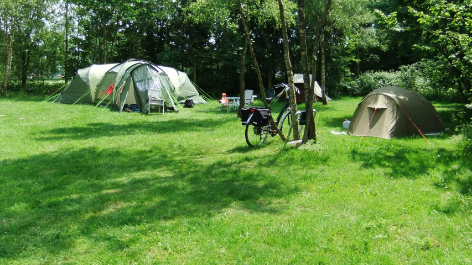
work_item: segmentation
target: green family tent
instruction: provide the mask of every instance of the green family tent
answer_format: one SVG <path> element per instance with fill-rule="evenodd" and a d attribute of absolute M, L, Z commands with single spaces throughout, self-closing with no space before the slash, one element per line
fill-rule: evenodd
<path fill-rule="evenodd" d="M 396 137 L 419 134 L 423 135 L 433 133 L 439 133 L 444 131 L 445 127 L 432 104 L 423 96 L 413 91 L 393 86 L 389 86 L 374 90 L 365 97 L 359 104 L 353 115 L 352 119 L 348 128 L 348 132 L 352 135 L 357 136 L 370 136 L 388 139 Z"/>
<path fill-rule="evenodd" d="M 65 87 L 63 91 L 55 101 L 55 102 L 66 103 L 88 103 L 92 104 L 95 100 L 96 87 L 104 75 L 108 71 L 112 68 L 118 64 L 109 64 L 95 65 L 95 64 L 85 68 L 77 70 L 77 73 L 69 84 Z"/>
<path fill-rule="evenodd" d="M 194 104 L 206 104 L 206 101 L 199 95 L 198 91 L 190 80 L 185 72 L 178 71 L 174 68 L 163 66 L 158 66 L 168 77 L 172 85 L 172 93 L 176 96 L 179 103 L 182 104 L 184 103 L 186 99 L 192 99 Z"/>
<path fill-rule="evenodd" d="M 145 110 L 152 90 L 152 96 L 164 100 L 166 108 L 176 110 L 176 103 L 182 103 L 187 99 L 192 99 L 195 104 L 205 104 L 206 102 L 199 94 L 197 90 L 190 81 L 185 73 L 181 72 L 169 67 L 155 65 L 149 62 L 140 60 L 131 60 L 118 64 L 93 65 L 89 67 L 79 70 L 77 74 L 61 94 L 55 101 L 61 103 L 84 103 L 100 105 L 113 105 L 117 107 L 121 113 L 126 105 L 136 105 L 139 110 Z"/>

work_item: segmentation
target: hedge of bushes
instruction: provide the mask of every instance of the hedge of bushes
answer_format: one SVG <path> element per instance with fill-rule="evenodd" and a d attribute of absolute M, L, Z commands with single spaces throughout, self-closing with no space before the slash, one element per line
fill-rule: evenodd
<path fill-rule="evenodd" d="M 8 86 L 7 95 L 16 96 L 22 96 L 20 95 L 29 96 L 47 96 L 52 94 L 60 89 L 65 87 L 64 81 L 56 80 L 58 81 L 47 81 L 43 83 L 42 81 L 32 81 L 27 83 L 26 86 L 22 86 L 21 81 L 14 81 L 10 82 Z"/>
<path fill-rule="evenodd" d="M 367 72 L 362 74 L 356 78 L 349 78 L 340 83 L 338 88 L 338 92 L 344 95 L 357 96 L 364 96 L 373 90 L 385 86 L 397 86 L 412 90 L 420 93 L 429 99 L 437 99 L 455 101 L 459 99 L 459 95 L 455 87 L 456 83 L 451 80 L 445 80 L 444 76 L 432 73 L 440 71 L 437 66 L 427 61 L 400 67 L 398 71 L 380 72 Z"/>

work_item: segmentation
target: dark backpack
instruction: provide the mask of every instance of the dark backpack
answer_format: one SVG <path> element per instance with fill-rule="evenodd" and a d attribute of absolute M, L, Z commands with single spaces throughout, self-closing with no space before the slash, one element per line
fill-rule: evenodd
<path fill-rule="evenodd" d="M 184 103 L 184 107 L 189 108 L 193 108 L 194 106 L 193 100 L 191 99 L 186 99 Z"/>

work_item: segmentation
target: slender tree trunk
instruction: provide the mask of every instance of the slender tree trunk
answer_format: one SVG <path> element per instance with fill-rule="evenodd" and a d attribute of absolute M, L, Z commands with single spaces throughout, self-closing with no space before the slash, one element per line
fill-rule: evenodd
<path fill-rule="evenodd" d="M 104 63 L 106 64 L 108 60 L 107 59 L 108 55 L 107 38 L 107 27 L 109 26 L 105 25 L 103 28 L 104 32 L 104 46 L 103 44 L 104 48 Z"/>
<path fill-rule="evenodd" d="M 328 104 L 325 91 L 326 91 L 326 71 L 325 52 L 325 41 L 324 32 L 322 32 L 320 38 L 321 36 L 320 43 L 320 59 L 321 63 L 320 70 L 321 71 L 320 75 L 321 87 L 323 88 L 322 91 L 322 99 L 323 105 L 327 105 Z"/>
<path fill-rule="evenodd" d="M 4 78 L 2 86 L 2 94 L 5 98 L 7 96 L 8 84 L 11 70 L 12 54 L 12 49 L 14 38 L 14 32 L 10 29 L 12 29 L 12 25 L 8 26 L 8 18 L 4 20 L 4 63 L 5 67 Z M 12 23 L 11 20 L 10 23 Z"/>
<path fill-rule="evenodd" d="M 303 73 L 304 77 L 304 81 L 305 109 L 307 114 L 306 119 L 306 123 L 303 140 L 303 143 L 307 142 L 307 140 L 316 140 L 315 124 L 313 112 L 314 93 L 314 89 L 311 85 L 310 76 L 308 65 L 308 52 L 306 38 L 306 30 L 305 7 L 305 0 L 298 0 L 298 10 L 300 30 L 300 42 L 302 65 Z"/>
<path fill-rule="evenodd" d="M 241 52 L 239 70 L 240 71 L 239 76 L 240 97 L 240 105 L 237 113 L 238 117 L 241 117 L 241 110 L 245 105 L 245 64 L 247 49 L 248 44 L 247 43 L 247 38 L 243 38 L 243 44 L 242 46 L 243 48 Z"/>
<path fill-rule="evenodd" d="M 312 75 L 311 86 L 314 87 L 314 83 L 316 80 L 317 75 L 317 71 L 318 51 L 321 51 L 320 45 L 321 41 L 322 34 L 324 26 L 327 20 L 327 18 L 331 8 L 332 0 L 328 0 L 325 7 L 324 11 L 320 18 L 318 20 L 315 32 L 315 41 L 312 58 Z M 327 99 L 324 97 L 325 91 L 324 93 L 325 89 L 324 85 L 321 86 L 323 98 Z"/>
<path fill-rule="evenodd" d="M 359 77 L 360 75 L 360 51 L 359 47 L 356 47 L 356 77 Z"/>
<path fill-rule="evenodd" d="M 312 77 L 310 86 L 314 88 L 317 77 L 317 58 L 318 48 L 319 44 L 317 40 L 319 38 L 316 38 L 313 50 L 311 66 L 311 69 Z"/>
<path fill-rule="evenodd" d="M 272 75 L 273 69 L 273 61 L 270 57 L 269 59 L 269 63 L 267 67 L 267 86 L 269 90 L 271 90 L 273 86 L 272 78 L 273 74 Z"/>
<path fill-rule="evenodd" d="M 289 91 L 289 100 L 291 108 L 292 121 L 292 125 L 293 139 L 299 141 L 300 137 L 298 126 L 298 119 L 296 118 L 297 106 L 295 90 L 291 60 L 290 61 L 289 46 L 288 35 L 285 17 L 285 13 L 284 6 L 282 0 L 278 0 L 279 4 L 280 15 L 282 27 L 284 54 L 284 58 L 287 70 L 288 82 L 290 88 Z"/>
<path fill-rule="evenodd" d="M 257 74 L 259 87 L 261 92 L 262 100 L 264 104 L 265 108 L 270 108 L 266 98 L 266 93 L 263 84 L 261 72 L 259 67 L 251 41 L 249 32 L 244 14 L 242 7 L 241 0 L 238 0 L 238 4 L 240 13 L 241 22 L 243 26 L 248 45 L 249 52 L 253 61 L 254 67 L 256 71 Z M 285 142 L 285 137 L 283 133 L 278 128 L 274 121 L 272 116 L 269 117 L 269 123 L 271 124 L 273 131 L 274 129 L 281 138 L 283 142 L 284 140 Z"/>
<path fill-rule="evenodd" d="M 68 63 L 69 51 L 69 33 L 70 29 L 69 16 L 69 4 L 67 0 L 65 3 L 65 44 L 64 63 L 64 77 L 65 83 L 68 83 L 69 79 L 69 67 Z"/>
<path fill-rule="evenodd" d="M 194 58 L 193 63 L 193 82 L 196 83 L 197 81 L 197 67 L 196 58 Z"/>
<path fill-rule="evenodd" d="M 24 39 L 24 49 L 21 53 L 21 58 L 22 62 L 21 69 L 21 77 L 22 87 L 26 87 L 27 78 L 29 65 L 30 63 L 31 55 L 30 50 L 31 36 L 29 33 Z"/>

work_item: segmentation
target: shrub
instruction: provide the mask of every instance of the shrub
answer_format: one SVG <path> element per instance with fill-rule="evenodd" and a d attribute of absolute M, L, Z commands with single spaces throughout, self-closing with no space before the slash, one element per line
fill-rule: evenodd
<path fill-rule="evenodd" d="M 51 94 L 64 87 L 66 85 L 62 82 L 53 81 L 55 82 L 48 81 L 44 82 L 38 81 L 28 82 L 25 87 L 22 86 L 21 81 L 13 81 L 9 83 L 8 90 L 9 93 L 13 93 L 19 95 L 45 96 Z"/>
<path fill-rule="evenodd" d="M 448 79 L 447 75 L 448 71 L 438 62 L 430 60 L 426 60 L 414 64 L 401 66 L 398 71 L 365 72 L 356 78 L 350 78 L 341 83 L 339 87 L 341 93 L 353 96 L 364 96 L 373 90 L 385 86 L 397 86 L 412 90 L 420 93 L 429 99 L 438 99 L 452 101 L 457 101 L 459 98 L 454 80 Z"/>

